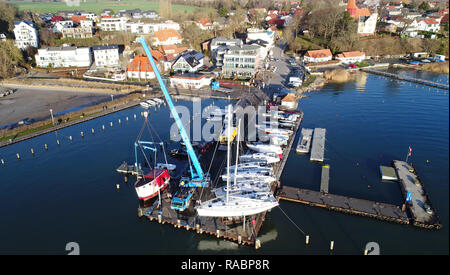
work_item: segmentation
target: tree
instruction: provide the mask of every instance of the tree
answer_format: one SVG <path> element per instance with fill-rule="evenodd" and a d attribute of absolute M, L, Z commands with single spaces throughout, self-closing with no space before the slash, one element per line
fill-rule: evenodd
<path fill-rule="evenodd" d="M 14 20 L 18 13 L 17 8 L 11 5 L 4 2 L 0 2 L 0 33 L 9 33 L 13 31 L 14 25 Z"/>
<path fill-rule="evenodd" d="M 419 7 L 419 10 L 426 11 L 430 10 L 430 6 L 429 6 L 428 2 L 424 1 L 419 5 L 418 9 Z"/>
<path fill-rule="evenodd" d="M 14 76 L 15 71 L 15 67 L 22 64 L 23 62 L 22 52 L 14 45 L 13 41 L 8 39 L 6 42 L 0 42 L 0 64 L 3 64 L 0 67 L 0 78 L 8 78 Z"/>
<path fill-rule="evenodd" d="M 223 7 L 219 9 L 218 13 L 220 17 L 224 17 L 228 15 L 229 11 L 227 8 Z"/>

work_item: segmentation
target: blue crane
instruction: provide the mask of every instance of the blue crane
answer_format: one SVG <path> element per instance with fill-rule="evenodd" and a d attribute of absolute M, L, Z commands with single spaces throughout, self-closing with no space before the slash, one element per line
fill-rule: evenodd
<path fill-rule="evenodd" d="M 180 132 L 180 134 L 185 145 L 195 171 L 190 167 L 191 178 L 182 177 L 180 182 L 183 187 L 209 187 L 210 177 L 209 173 L 204 173 L 187 134 L 182 123 L 178 113 L 176 110 L 170 95 L 162 79 L 153 57 L 144 37 L 141 37 L 136 40 L 142 44 L 145 52 L 160 85 L 162 91 L 164 95 L 169 107 L 173 117 Z"/>

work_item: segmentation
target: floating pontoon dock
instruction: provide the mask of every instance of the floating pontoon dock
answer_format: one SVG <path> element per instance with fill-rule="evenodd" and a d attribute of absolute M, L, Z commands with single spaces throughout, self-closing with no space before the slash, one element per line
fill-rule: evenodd
<path fill-rule="evenodd" d="M 313 129 L 311 129 L 303 128 L 301 132 L 301 136 L 299 140 L 296 148 L 296 152 L 301 154 L 305 154 L 309 153 L 310 149 L 312 136 L 313 132 Z"/>
<path fill-rule="evenodd" d="M 397 181 L 398 179 L 396 175 L 395 169 L 391 167 L 384 166 L 380 166 L 381 179 L 384 181 Z"/>
<path fill-rule="evenodd" d="M 324 158 L 324 153 L 325 139 L 326 129 L 322 128 L 315 128 L 314 133 L 312 144 L 311 155 L 310 160 L 313 161 L 323 162 Z"/>
<path fill-rule="evenodd" d="M 323 193 L 328 193 L 329 187 L 329 176 L 330 166 L 328 165 L 323 165 L 322 168 L 321 180 L 320 191 Z"/>
<path fill-rule="evenodd" d="M 406 203 L 407 206 L 416 227 L 417 226 L 427 228 L 442 228 L 438 217 L 425 190 L 423 185 L 416 173 L 415 169 L 409 164 L 403 161 L 393 160 L 393 165 L 397 173 L 403 197 L 406 201 L 407 194 L 410 192 L 412 195 L 410 202 Z"/>

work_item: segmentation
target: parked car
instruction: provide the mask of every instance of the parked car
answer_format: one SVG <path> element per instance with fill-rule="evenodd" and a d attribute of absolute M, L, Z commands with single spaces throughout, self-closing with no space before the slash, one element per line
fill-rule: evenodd
<path fill-rule="evenodd" d="M 349 67 L 352 68 L 357 68 L 357 66 L 356 65 L 352 63 L 353 64 L 349 64 Z"/>

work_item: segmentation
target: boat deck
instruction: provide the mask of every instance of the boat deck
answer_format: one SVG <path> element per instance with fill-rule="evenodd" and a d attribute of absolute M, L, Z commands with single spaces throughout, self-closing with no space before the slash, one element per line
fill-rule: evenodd
<path fill-rule="evenodd" d="M 302 154 L 308 154 L 310 150 L 311 145 L 311 141 L 313 133 L 313 129 L 303 128 L 301 132 L 302 135 L 298 142 L 296 149 L 296 152 Z"/>

